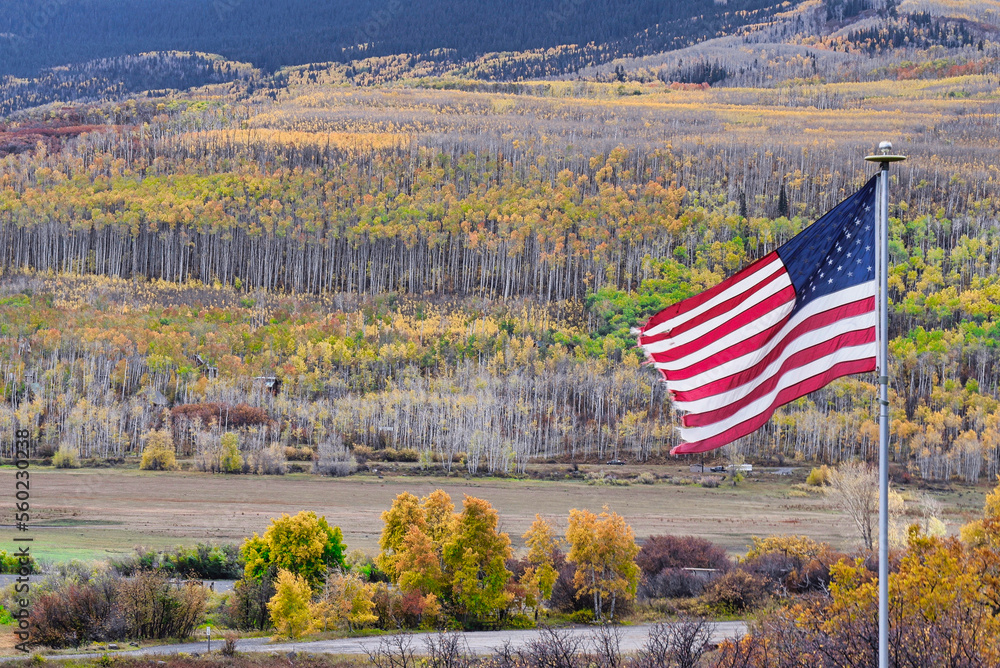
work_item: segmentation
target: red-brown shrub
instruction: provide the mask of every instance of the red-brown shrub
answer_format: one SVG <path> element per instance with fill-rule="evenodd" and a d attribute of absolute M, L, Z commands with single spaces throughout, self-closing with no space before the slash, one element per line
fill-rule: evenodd
<path fill-rule="evenodd" d="M 693 536 L 660 535 L 650 537 L 643 545 L 635 561 L 647 577 L 658 575 L 666 568 L 707 568 L 728 571 L 731 566 L 731 562 L 725 551 L 708 540 Z"/>
<path fill-rule="evenodd" d="M 752 574 L 741 569 L 737 569 L 729 572 L 707 585 L 703 598 L 704 602 L 715 611 L 722 614 L 737 614 L 753 610 L 761 605 L 769 595 L 767 580 L 761 576 Z"/>

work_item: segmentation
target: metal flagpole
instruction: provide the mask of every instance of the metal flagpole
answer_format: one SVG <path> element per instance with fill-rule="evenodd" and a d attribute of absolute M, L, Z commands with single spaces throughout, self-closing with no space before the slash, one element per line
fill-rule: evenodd
<path fill-rule="evenodd" d="M 888 574 L 889 559 L 888 550 L 888 447 L 889 440 L 888 365 L 888 172 L 890 163 L 905 160 L 905 156 L 891 155 L 892 147 L 891 142 L 885 141 L 879 144 L 879 154 L 866 156 L 866 160 L 880 163 L 879 184 L 879 195 L 876 207 L 876 284 L 878 315 L 877 331 L 878 339 L 879 429 L 879 494 L 878 585 L 879 668 L 889 668 L 889 624 L 888 609 L 889 605 Z"/>

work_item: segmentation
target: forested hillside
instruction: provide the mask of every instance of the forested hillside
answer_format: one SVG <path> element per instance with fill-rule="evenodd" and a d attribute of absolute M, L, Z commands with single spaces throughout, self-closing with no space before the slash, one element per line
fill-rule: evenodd
<path fill-rule="evenodd" d="M 25 79 L 9 76 L 0 76 L 0 118 L 20 110 L 57 102 L 116 100 L 135 93 L 173 88 L 184 89 L 222 83 L 238 82 L 251 87 L 259 77 L 259 72 L 245 63 L 227 61 L 218 56 L 198 53 L 157 52 L 95 60 L 71 66 L 51 68 L 36 76 Z"/>
<path fill-rule="evenodd" d="M 184 93 L 147 93 L 119 102 L 22 109 L 0 126 L 0 427 L 33 429 L 38 455 L 71 450 L 86 458 L 120 460 L 137 457 L 152 430 L 169 429 L 176 452 L 210 469 L 224 431 L 238 431 L 241 449 L 261 473 L 284 456 L 315 458 L 319 469 L 364 458 L 434 460 L 475 473 L 521 472 L 531 459 L 657 458 L 674 445 L 670 408 L 653 371 L 642 366 L 629 329 L 665 305 L 705 288 L 781 244 L 860 185 L 871 170 L 861 158 L 886 137 L 911 158 L 893 170 L 892 257 L 893 452 L 899 467 L 929 480 L 976 479 L 1000 473 L 1000 278 L 1000 136 L 997 45 L 990 27 L 956 15 L 927 22 L 921 9 L 860 2 L 790 6 L 787 16 L 689 50 L 609 63 L 574 81 L 486 81 L 441 60 L 395 56 L 286 68 L 270 77 L 246 66 L 191 56 L 211 85 Z M 872 455 L 876 435 L 871 377 L 844 379 L 786 408 L 765 429 L 737 445 L 752 458 L 836 460 Z M 671 68 L 702 67 L 719 81 L 678 81 Z M 532 60 L 523 53 L 464 62 L 459 68 Z M 892 28 L 908 29 L 908 45 L 895 47 Z"/>
<path fill-rule="evenodd" d="M 152 51 L 174 50 L 211 52 L 271 70 L 284 66 L 326 61 L 346 61 L 362 55 L 419 54 L 447 48 L 463 60 L 496 51 L 519 51 L 569 44 L 606 46 L 624 56 L 634 44 L 662 47 L 701 40 L 796 3 L 767 0 L 656 0 L 535 0 L 460 2 L 456 0 L 379 0 L 363 3 L 334 0 L 66 0 L 56 3 L 39 3 L 35 0 L 8 0 L 0 17 L 0 74 L 35 75 L 41 68 Z"/>

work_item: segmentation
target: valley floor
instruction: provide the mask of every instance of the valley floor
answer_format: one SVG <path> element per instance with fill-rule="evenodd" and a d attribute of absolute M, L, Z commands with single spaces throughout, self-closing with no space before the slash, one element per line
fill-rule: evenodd
<path fill-rule="evenodd" d="M 32 466 L 32 534 L 34 555 L 46 560 L 97 559 L 129 552 L 137 545 L 158 549 L 199 542 L 237 542 L 266 529 L 271 518 L 311 509 L 342 529 L 347 547 L 374 553 L 382 526 L 381 514 L 398 494 L 406 490 L 421 496 L 441 487 L 458 501 L 466 494 L 487 499 L 500 513 L 502 527 L 520 548 L 521 536 L 539 512 L 561 533 L 570 508 L 585 508 L 598 512 L 605 504 L 626 518 L 640 540 L 657 534 L 696 535 L 707 538 L 733 554 L 744 554 L 752 536 L 802 534 L 844 550 L 855 548 L 856 538 L 846 518 L 832 509 L 822 494 L 807 494 L 792 486 L 808 472 L 808 467 L 797 469 L 801 476 L 778 476 L 765 468 L 734 488 L 726 483 L 715 489 L 689 483 L 697 477 L 685 466 L 661 465 L 644 468 L 672 478 L 649 485 L 613 486 L 588 484 L 581 480 L 529 480 L 428 476 L 404 469 L 380 478 L 368 473 L 338 479 L 299 473 L 282 476 L 213 475 L 195 472 L 153 472 L 130 469 L 87 469 L 65 470 Z M 982 510 L 983 490 L 971 487 L 936 493 L 944 503 L 944 518 L 952 532 Z M 14 468 L 0 467 L 0 487 L 13 490 Z M 12 525 L 13 505 L 0 515 L 0 524 Z M 602 470 L 598 465 L 580 466 L 580 471 Z M 628 473 L 634 476 L 640 467 L 628 466 Z"/>

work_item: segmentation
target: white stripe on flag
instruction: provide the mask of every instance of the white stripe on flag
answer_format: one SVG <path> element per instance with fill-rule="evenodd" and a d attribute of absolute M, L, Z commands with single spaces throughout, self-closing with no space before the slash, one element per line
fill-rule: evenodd
<path fill-rule="evenodd" d="M 750 351 L 744 355 L 706 370 L 701 373 L 686 379 L 667 379 L 668 388 L 672 391 L 687 391 L 729 376 L 752 367 L 771 352 L 775 347 L 779 346 L 787 335 L 804 320 L 834 308 L 873 296 L 875 289 L 874 280 L 836 292 L 814 300 L 798 311 L 764 347 Z M 656 369 L 676 370 L 683 369 L 716 353 L 729 348 L 748 338 L 743 329 L 728 337 L 725 337 L 688 356 L 672 362 L 652 364 Z M 870 319 L 868 326 L 873 325 L 874 312 L 866 316 Z M 837 323 L 832 323 L 825 329 L 838 327 Z M 830 337 L 815 340 L 818 343 Z"/>
<path fill-rule="evenodd" d="M 668 331 L 677 325 L 686 321 L 740 294 L 746 292 L 772 275 L 784 265 L 776 254 L 774 259 L 766 265 L 746 278 L 734 284 L 719 294 L 689 311 L 679 314 L 671 319 L 641 332 L 645 336 L 652 336 Z"/>
<path fill-rule="evenodd" d="M 780 276 L 762 288 L 754 292 L 738 305 L 695 327 L 676 336 L 659 341 L 649 343 L 644 346 L 649 354 L 655 354 L 694 341 L 757 305 L 768 298 L 792 285 L 787 273 L 783 271 Z M 693 318 L 694 315 L 687 314 L 684 318 L 678 317 L 671 320 L 676 326 Z M 794 297 L 789 301 L 794 307 Z"/>
<path fill-rule="evenodd" d="M 699 427 L 679 427 L 682 440 L 690 443 L 704 440 L 721 433 L 745 421 L 770 410 L 778 394 L 782 390 L 828 370 L 837 364 L 843 362 L 873 358 L 876 353 L 876 344 L 872 342 L 858 346 L 843 348 L 827 356 L 815 360 L 803 366 L 783 374 L 777 385 L 771 392 L 750 404 L 728 418 L 712 424 Z"/>
<path fill-rule="evenodd" d="M 870 329 L 874 326 L 873 314 L 865 314 L 836 322 L 821 328 L 805 332 L 794 340 L 763 372 L 746 383 L 732 390 L 690 401 L 673 401 L 674 408 L 692 413 L 699 413 L 717 409 L 740 400 L 748 395 L 779 372 L 782 366 L 792 355 L 835 338 L 849 332 Z M 672 391 L 676 390 L 668 380 L 668 386 Z M 743 368 L 751 368 L 752 364 Z"/>

